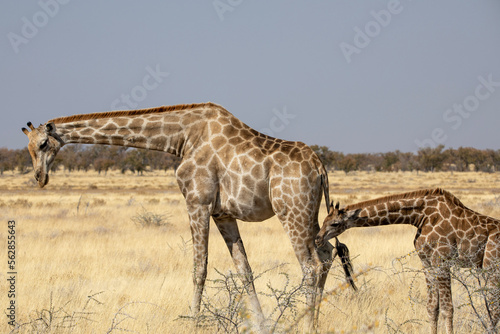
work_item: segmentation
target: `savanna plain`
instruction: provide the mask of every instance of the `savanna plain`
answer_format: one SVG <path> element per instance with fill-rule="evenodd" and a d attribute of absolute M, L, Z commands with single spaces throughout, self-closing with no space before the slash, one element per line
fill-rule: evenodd
<path fill-rule="evenodd" d="M 225 244 L 212 222 L 209 243 L 208 275 L 204 300 L 205 321 L 195 326 L 189 317 L 192 292 L 192 249 L 189 223 L 184 200 L 178 189 L 173 171 L 146 172 L 141 176 L 110 171 L 106 174 L 91 172 L 61 172 L 50 174 L 50 183 L 43 189 L 37 188 L 32 173 L 24 174 L 6 172 L 0 178 L 0 203 L 3 226 L 0 232 L 1 247 L 0 278 L 5 288 L 7 277 L 7 221 L 16 221 L 16 328 L 9 327 L 5 314 L 0 323 L 0 332 L 31 333 L 189 333 L 238 332 L 251 331 L 245 306 L 245 297 L 239 298 L 237 280 L 231 276 L 235 269 Z M 428 331 L 425 284 L 420 262 L 413 250 L 413 241 L 416 229 L 410 226 L 385 226 L 373 228 L 347 230 L 339 239 L 349 247 L 356 275 L 357 293 L 346 285 L 338 257 L 335 261 L 328 278 L 322 303 L 318 333 L 424 333 Z M 288 238 L 276 217 L 259 223 L 239 222 L 240 230 L 255 277 L 255 283 L 264 312 L 275 332 L 302 332 L 303 297 L 300 293 L 301 271 Z M 470 208 L 486 215 L 500 218 L 500 173 L 466 172 L 462 173 L 372 172 L 333 172 L 329 174 L 331 199 L 345 205 L 382 196 L 419 189 L 441 187 L 451 192 Z M 482 333 L 463 286 L 455 282 L 453 288 L 455 311 L 454 324 L 457 333 Z M 4 314 L 10 301 L 2 287 L 1 304 Z M 323 202 L 320 213 L 320 225 L 326 215 L 326 207 Z"/>

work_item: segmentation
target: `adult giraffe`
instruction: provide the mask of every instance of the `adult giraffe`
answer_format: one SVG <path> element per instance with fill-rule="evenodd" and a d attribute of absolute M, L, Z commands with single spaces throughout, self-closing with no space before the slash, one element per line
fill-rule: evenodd
<path fill-rule="evenodd" d="M 377 226 L 393 224 L 410 224 L 418 229 L 413 243 L 424 266 L 428 292 L 427 312 L 429 316 L 431 333 L 437 334 L 439 311 L 443 313 L 447 334 L 453 334 L 453 310 L 450 267 L 454 265 L 465 268 L 484 268 L 487 279 L 487 292 L 489 299 L 489 312 L 491 319 L 489 332 L 493 333 L 500 316 L 500 299 L 499 292 L 500 273 L 498 267 L 500 263 L 500 220 L 476 212 L 466 207 L 457 197 L 442 189 L 435 188 L 394 195 L 349 205 L 340 210 L 338 202 L 334 209 L 333 203 L 320 231 L 317 236 L 316 243 L 321 246 L 324 241 L 337 236 L 349 228 Z"/>
<path fill-rule="evenodd" d="M 312 330 L 316 327 L 319 313 L 319 302 L 331 264 L 334 247 L 328 243 L 316 248 L 314 240 L 319 229 L 318 214 L 323 193 L 328 207 L 329 193 L 327 173 L 319 158 L 308 146 L 300 142 L 292 142 L 274 138 L 258 132 L 246 125 L 222 107 L 212 103 L 168 106 L 149 109 L 95 113 L 56 118 L 36 128 L 30 123 L 22 130 L 29 138 L 28 148 L 33 161 L 35 177 L 40 187 L 44 187 L 49 181 L 48 171 L 59 149 L 67 143 L 106 144 L 166 151 L 182 158 L 182 162 L 177 169 L 176 176 L 180 189 L 186 200 L 193 243 L 194 269 L 194 292 L 192 311 L 194 315 L 199 313 L 202 293 L 207 273 L 209 222 L 211 216 L 226 243 L 238 272 L 242 279 L 261 330 L 265 332 L 263 315 L 255 290 L 251 271 L 237 225 L 236 219 L 247 221 L 261 221 L 277 215 L 289 237 L 296 255 L 301 265 L 307 291 L 306 304 L 311 311 L 306 319 L 306 330 Z M 349 280 L 347 248 L 341 244 L 336 248 Z"/>

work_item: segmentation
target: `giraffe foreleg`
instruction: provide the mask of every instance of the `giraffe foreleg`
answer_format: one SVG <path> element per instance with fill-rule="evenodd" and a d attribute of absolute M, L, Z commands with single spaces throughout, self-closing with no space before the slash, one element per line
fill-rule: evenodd
<path fill-rule="evenodd" d="M 440 296 L 439 294 L 441 308 L 441 312 L 444 317 L 445 325 L 447 334 L 453 334 L 453 320 L 454 310 L 452 298 L 451 283 L 450 273 L 442 276 L 439 281 L 440 287 Z"/>
<path fill-rule="evenodd" d="M 194 291 L 191 312 L 194 317 L 198 316 L 200 312 L 201 300 L 207 274 L 208 250 L 209 226 L 209 221 L 210 217 L 207 210 L 205 210 L 201 207 L 197 208 L 189 208 L 190 224 L 193 247 L 193 263 L 194 261 L 193 276 Z"/>
<path fill-rule="evenodd" d="M 439 315 L 439 293 L 435 276 L 431 272 L 428 267 L 425 271 L 425 275 L 428 294 L 427 297 L 427 310 L 429 318 L 430 328 L 430 333 L 437 334 L 438 323 Z"/>
<path fill-rule="evenodd" d="M 320 308 L 319 305 L 321 302 L 325 284 L 328 276 L 329 271 L 332 265 L 333 259 L 337 254 L 332 245 L 328 241 L 322 246 L 317 249 L 318 256 L 322 264 L 320 273 L 319 274 L 319 279 L 317 284 L 316 299 L 315 303 L 317 306 L 315 309 L 314 319 L 315 329 L 319 325 L 319 312 Z"/>
<path fill-rule="evenodd" d="M 439 298 L 438 307 L 440 312 L 443 316 L 445 324 L 446 332 L 448 334 L 453 334 L 453 315 L 454 311 L 453 307 L 451 285 L 451 277 L 449 268 L 444 265 L 439 266 L 441 267 L 435 267 L 432 271 L 434 279 L 434 284 L 438 290 L 438 294 Z"/>
<path fill-rule="evenodd" d="M 255 321 L 260 333 L 266 333 L 267 329 L 265 325 L 265 318 L 262 311 L 260 303 L 258 299 L 254 284 L 254 280 L 252 272 L 244 247 L 237 224 L 236 219 L 227 219 L 223 220 L 215 220 L 216 225 L 225 241 L 234 263 L 234 264 L 248 294 L 252 312 L 255 318 Z"/>

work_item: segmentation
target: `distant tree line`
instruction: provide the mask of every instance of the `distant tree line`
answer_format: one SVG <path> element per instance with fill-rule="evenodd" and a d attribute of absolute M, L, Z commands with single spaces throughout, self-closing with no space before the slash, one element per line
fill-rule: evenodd
<path fill-rule="evenodd" d="M 346 172 L 355 171 L 425 171 L 475 171 L 492 172 L 500 170 L 500 150 L 483 150 L 467 147 L 461 147 L 457 149 L 450 148 L 445 149 L 444 145 L 440 145 L 434 148 L 428 147 L 422 148 L 415 152 L 402 152 L 398 151 L 383 153 L 374 153 L 344 154 L 340 152 L 330 151 L 328 147 L 314 145 L 310 147 L 317 153 L 328 170 L 341 170 Z"/>
<path fill-rule="evenodd" d="M 435 148 L 426 147 L 414 152 L 402 152 L 398 151 L 383 153 L 366 153 L 346 154 L 331 150 L 325 146 L 314 145 L 310 147 L 317 153 L 328 170 L 340 170 L 345 172 L 358 171 L 473 171 L 493 172 L 500 170 L 500 150 L 482 150 L 466 147 L 455 149 L 450 148 L 446 149 L 441 145 Z M 141 174 L 145 171 L 176 169 L 180 163 L 180 158 L 164 152 L 139 149 L 131 149 L 119 146 L 87 145 L 67 145 L 59 152 L 52 166 L 53 172 L 62 169 L 67 172 L 95 170 L 99 173 L 105 173 L 109 170 L 119 170 L 124 173 L 128 171 Z M 0 148 L 0 173 L 16 170 L 23 173 L 31 169 L 32 165 L 31 158 L 27 148 L 19 149 Z"/>

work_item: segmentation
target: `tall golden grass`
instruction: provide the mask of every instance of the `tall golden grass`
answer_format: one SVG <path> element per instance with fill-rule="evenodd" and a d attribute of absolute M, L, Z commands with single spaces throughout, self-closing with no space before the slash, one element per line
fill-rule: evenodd
<path fill-rule="evenodd" d="M 5 283 L 7 270 L 7 220 L 15 220 L 17 241 L 16 257 L 18 274 L 16 292 L 18 333 L 114 333 L 124 330 L 145 333 L 192 333 L 192 325 L 179 317 L 188 314 L 192 295 L 192 255 L 189 224 L 183 197 L 178 190 L 173 172 L 156 172 L 138 176 L 111 171 L 106 174 L 76 172 L 52 174 L 47 188 L 39 189 L 33 181 L 31 174 L 22 175 L 6 173 L 0 179 L 0 204 L 4 226 L 0 232 L 2 264 L 1 279 Z M 426 291 L 422 273 L 403 272 L 403 268 L 421 269 L 418 257 L 412 253 L 415 230 L 412 226 L 390 226 L 375 228 L 350 230 L 340 236 L 341 241 L 349 246 L 356 272 L 363 272 L 357 277 L 358 292 L 347 289 L 337 260 L 327 282 L 325 299 L 321 307 L 319 333 L 363 332 L 385 333 L 397 330 L 406 333 L 427 333 L 427 317 L 425 306 Z M 335 172 L 330 175 L 331 199 L 344 205 L 385 195 L 425 188 L 442 187 L 452 192 L 470 208 L 493 217 L 500 217 L 500 173 L 431 173 L 401 172 L 397 173 Z M 274 217 L 264 222 L 239 224 L 251 266 L 255 274 L 264 273 L 255 282 L 257 291 L 269 293 L 269 285 L 278 288 L 284 284 L 283 270 L 297 286 L 302 275 L 290 243 L 278 220 Z M 212 224 L 209 247 L 209 281 L 220 277 L 216 270 L 222 273 L 235 272 L 234 267 L 223 240 Z M 470 326 L 471 310 L 466 306 L 455 309 L 455 327 L 457 332 L 480 330 Z M 144 228 L 132 220 L 143 211 L 162 215 L 167 224 L 157 227 Z M 271 314 L 276 305 L 273 298 L 260 295 L 265 314 Z M 208 283 L 206 294 L 211 302 L 220 303 L 222 296 Z M 454 286 L 455 305 L 465 304 L 458 286 Z M 0 325 L 0 331 L 7 334 L 11 329 L 5 316 Z M 2 293 L 0 299 L 3 310 L 8 306 L 7 293 Z M 327 213 L 323 204 L 320 219 L 320 224 Z M 205 328 L 199 332 L 213 332 L 215 328 Z M 301 331 L 301 325 L 292 327 L 293 331 Z"/>

